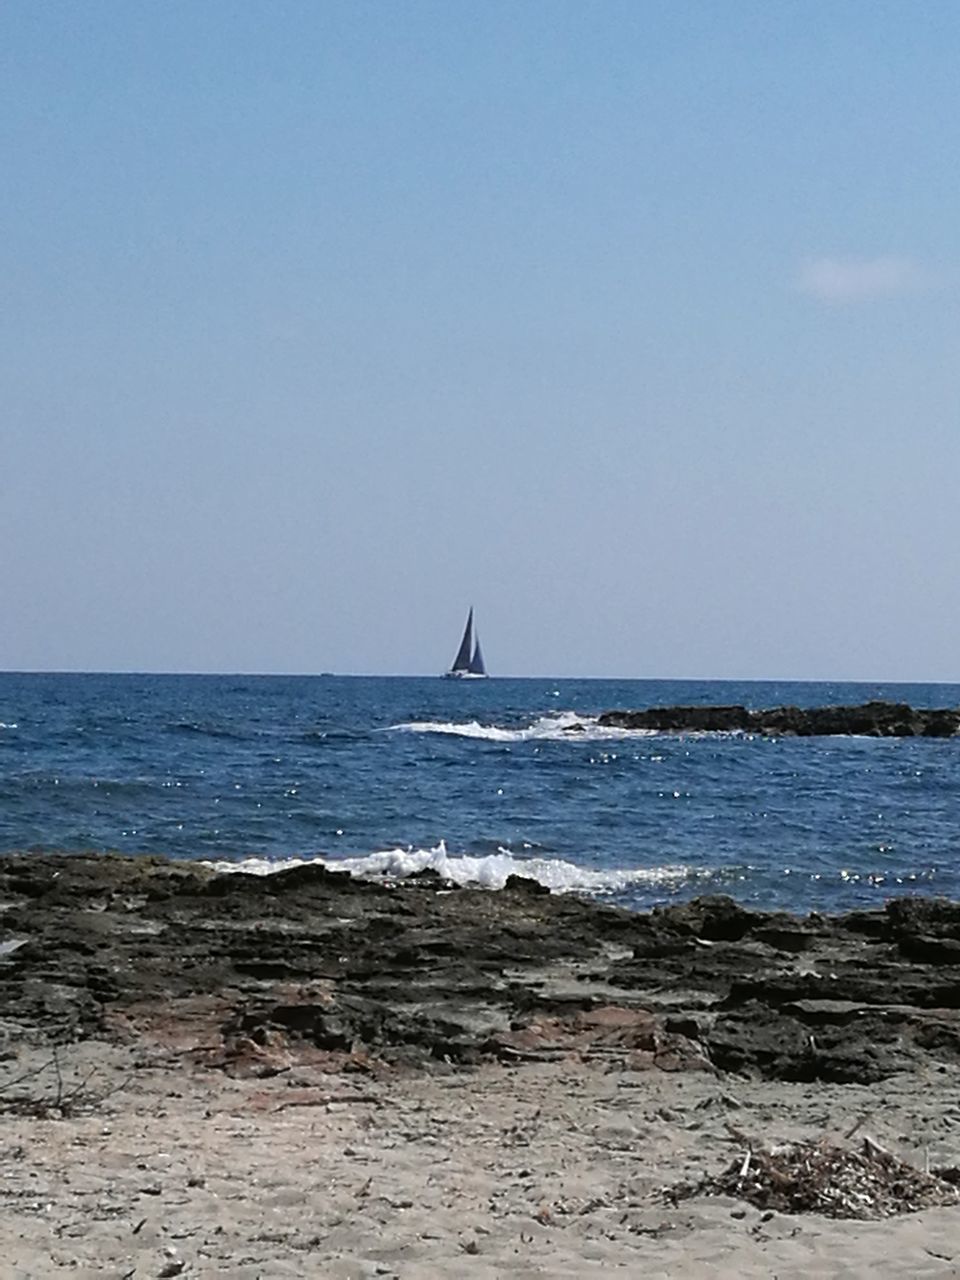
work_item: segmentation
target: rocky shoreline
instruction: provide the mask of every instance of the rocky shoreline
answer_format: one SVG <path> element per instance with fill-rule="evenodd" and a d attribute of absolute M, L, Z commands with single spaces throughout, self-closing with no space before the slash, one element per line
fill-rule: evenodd
<path fill-rule="evenodd" d="M 640 915 L 549 892 L 519 878 L 499 892 L 455 888 L 430 875 L 386 886 L 307 865 L 270 876 L 218 875 L 200 865 L 145 858 L 24 853 L 0 857 L 0 1219 L 10 1280 L 68 1273 L 78 1280 L 174 1276 L 253 1280 L 320 1275 L 336 1280 L 580 1279 L 620 1272 L 685 1280 L 802 1280 L 811 1275 L 955 1276 L 960 1148 L 960 904 L 911 898 L 834 918 L 753 911 L 724 898 L 705 898 Z"/>
<path fill-rule="evenodd" d="M 360 881 L 312 864 L 268 876 L 218 875 L 196 864 L 147 857 L 23 854 L 0 857 L 0 1049 L 89 1040 L 175 1044 L 200 1064 L 260 1075 L 307 1060 L 335 1069 L 447 1069 L 496 1061 L 517 1064 L 576 1058 L 641 1070 L 732 1072 L 771 1080 L 864 1082 L 960 1061 L 960 904 L 902 897 L 874 910 L 807 918 L 749 909 L 726 898 L 705 898 L 638 914 L 544 891 L 536 882 L 513 878 L 502 892 L 457 888 L 430 874 L 389 885 Z"/>
<path fill-rule="evenodd" d="M 721 706 L 673 706 L 634 710 L 612 710 L 601 714 L 597 720 L 602 727 L 666 732 L 742 732 L 766 735 L 807 737 L 852 735 L 878 737 L 951 737 L 960 732 L 960 710 L 952 708 L 920 709 L 903 704 L 880 701 L 871 701 L 860 705 L 805 708 L 786 706 L 752 711 L 741 705 Z"/>

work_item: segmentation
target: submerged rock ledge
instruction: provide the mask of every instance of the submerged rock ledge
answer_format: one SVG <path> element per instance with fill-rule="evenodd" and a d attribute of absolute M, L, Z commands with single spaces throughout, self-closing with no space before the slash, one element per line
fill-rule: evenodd
<path fill-rule="evenodd" d="M 871 701 L 860 705 L 805 708 L 785 706 L 763 710 L 750 710 L 743 706 L 674 706 L 635 710 L 612 710 L 599 715 L 599 724 L 604 727 L 666 731 L 740 731 L 768 735 L 803 736 L 854 735 L 880 737 L 951 737 L 960 732 L 960 709 L 916 709 L 907 704 Z"/>
<path fill-rule="evenodd" d="M 716 896 L 638 914 L 540 890 L 540 885 L 514 877 L 503 892 L 453 888 L 433 875 L 385 887 L 311 864 L 265 877 L 215 874 L 199 865 L 145 857 L 26 854 L 0 856 L 0 1053 L 19 1046 L 92 1038 L 149 1044 L 186 1061 L 237 1072 L 272 1075 L 298 1062 L 324 1063 L 331 1070 L 445 1069 L 497 1059 L 510 1063 L 576 1058 L 614 1069 L 706 1070 L 794 1080 L 875 1081 L 900 1071 L 960 1062 L 960 903 L 916 898 L 895 899 L 882 908 L 832 917 L 757 911 Z"/>

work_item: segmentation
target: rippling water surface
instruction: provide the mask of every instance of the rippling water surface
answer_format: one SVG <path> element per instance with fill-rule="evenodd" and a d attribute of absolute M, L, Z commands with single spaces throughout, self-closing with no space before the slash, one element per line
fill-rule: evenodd
<path fill-rule="evenodd" d="M 455 878 L 497 886 L 514 870 L 532 874 L 554 888 L 585 890 L 633 907 L 701 892 L 729 892 L 742 899 L 794 909 L 837 909 L 915 891 L 960 897 L 960 740 L 829 738 L 780 740 L 738 735 L 660 735 L 599 729 L 593 718 L 602 710 L 677 703 L 824 704 L 885 697 L 926 707 L 960 705 L 960 686 L 537 680 L 452 681 L 402 678 L 173 676 L 0 674 L 0 848 L 112 849 L 236 863 L 259 870 L 290 859 L 325 857 L 366 873 L 403 874 L 430 865 Z"/>

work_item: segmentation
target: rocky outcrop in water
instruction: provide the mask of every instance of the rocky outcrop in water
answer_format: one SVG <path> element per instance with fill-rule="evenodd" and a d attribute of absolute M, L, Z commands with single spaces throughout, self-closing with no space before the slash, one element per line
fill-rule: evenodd
<path fill-rule="evenodd" d="M 0 1054 L 21 1044 L 92 1038 L 147 1041 L 184 1060 L 267 1075 L 306 1059 L 344 1070 L 447 1069 L 493 1059 L 513 1063 L 572 1057 L 618 1067 L 751 1073 L 770 1078 L 870 1082 L 901 1071 L 960 1061 L 960 904 L 912 897 L 838 917 L 757 911 L 722 897 L 704 898 L 640 914 L 546 893 L 518 877 L 502 892 L 454 888 L 431 876 L 386 887 L 310 865 L 264 877 L 214 874 L 198 865 L 151 858 L 19 854 L 0 857 Z"/>
<path fill-rule="evenodd" d="M 599 724 L 605 727 L 673 732 L 735 731 L 782 736 L 856 735 L 878 737 L 950 737 L 960 732 L 960 709 L 917 709 L 908 705 L 879 701 L 871 701 L 861 705 L 805 708 L 786 706 L 763 710 L 750 710 L 743 706 L 672 706 L 630 711 L 616 710 L 600 714 Z"/>

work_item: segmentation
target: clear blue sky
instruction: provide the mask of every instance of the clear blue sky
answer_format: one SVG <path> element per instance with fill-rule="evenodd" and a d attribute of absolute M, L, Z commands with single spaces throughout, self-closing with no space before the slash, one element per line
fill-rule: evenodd
<path fill-rule="evenodd" d="M 475 604 L 491 671 L 516 674 L 960 680 L 960 6 L 950 0 L 756 0 L 261 3 L 8 0 L 0 13 L 0 668 L 436 673 L 451 661 L 468 604 Z"/>

